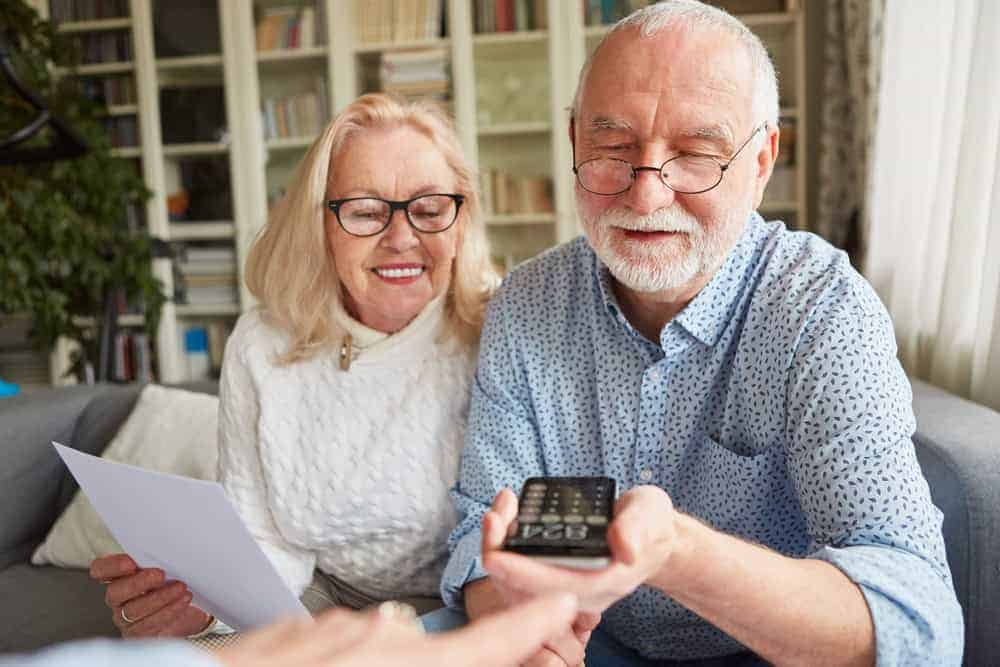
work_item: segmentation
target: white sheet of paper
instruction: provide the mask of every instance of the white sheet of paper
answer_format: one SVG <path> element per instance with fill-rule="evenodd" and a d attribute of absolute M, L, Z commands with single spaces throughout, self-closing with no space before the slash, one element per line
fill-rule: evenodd
<path fill-rule="evenodd" d="M 251 535 L 218 483 L 156 472 L 101 459 L 52 442 L 57 451 L 112 534 L 141 568 L 161 568 L 169 580 L 182 580 L 193 594 L 193 603 L 240 632 L 251 630 L 290 616 L 308 616 L 308 611 L 284 582 Z"/>

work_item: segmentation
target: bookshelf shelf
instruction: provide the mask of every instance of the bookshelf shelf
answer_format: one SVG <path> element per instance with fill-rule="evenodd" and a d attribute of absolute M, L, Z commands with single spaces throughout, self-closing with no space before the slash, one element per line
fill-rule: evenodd
<path fill-rule="evenodd" d="M 765 199 L 759 207 L 759 211 L 763 214 L 772 214 L 794 212 L 798 211 L 800 207 L 799 202 L 792 200 L 780 200 L 768 201 Z"/>
<path fill-rule="evenodd" d="M 794 26 L 795 20 L 795 13 L 789 12 L 768 12 L 766 13 L 746 14 L 740 15 L 740 19 L 752 29 L 757 29 L 772 26 L 783 26 L 790 29 Z"/>
<path fill-rule="evenodd" d="M 474 46 L 478 47 L 498 45 L 508 46 L 513 45 L 520 45 L 544 42 L 548 37 L 548 31 L 544 30 L 535 30 L 531 31 L 521 31 L 490 33 L 481 33 L 473 36 L 473 42 Z"/>
<path fill-rule="evenodd" d="M 127 29 L 132 28 L 132 19 L 128 17 L 83 21 L 79 21 L 65 22 L 58 24 L 57 30 L 61 33 L 70 33 L 93 32 Z"/>
<path fill-rule="evenodd" d="M 127 105 L 109 105 L 107 108 L 107 116 L 124 116 L 137 114 L 139 111 L 138 105 L 132 104 Z"/>
<path fill-rule="evenodd" d="M 173 223 L 169 224 L 169 238 L 173 241 L 216 240 L 227 240 L 235 238 L 235 223 L 228 222 L 207 222 Z"/>
<path fill-rule="evenodd" d="M 555 213 L 523 213 L 521 214 L 491 215 L 487 215 L 485 219 L 486 225 L 498 227 L 517 225 L 552 225 L 555 221 Z"/>
<path fill-rule="evenodd" d="M 197 143 L 175 144 L 162 146 L 162 154 L 167 157 L 185 157 L 205 155 L 220 155 L 229 152 L 229 144 L 217 142 L 201 142 Z"/>
<path fill-rule="evenodd" d="M 305 148 L 312 144 L 316 137 L 314 136 L 296 137 L 268 139 L 266 145 L 268 150 L 279 151 L 295 150 Z"/>
<path fill-rule="evenodd" d="M 176 304 L 175 310 L 178 317 L 229 317 L 239 315 L 241 307 L 237 304 Z"/>
<path fill-rule="evenodd" d="M 537 122 L 524 122 L 506 123 L 480 127 L 477 132 L 481 136 L 499 136 L 523 134 L 530 134 L 549 133 L 552 128 L 551 123 L 543 121 Z"/>
<path fill-rule="evenodd" d="M 326 47 L 320 46 L 315 47 L 292 49 L 278 49 L 266 51 L 258 51 L 256 56 L 258 63 L 285 62 L 293 62 L 307 60 L 314 60 L 326 58 L 328 53 Z"/>
<path fill-rule="evenodd" d="M 127 73 L 134 71 L 134 63 L 130 61 L 124 61 L 120 62 L 114 62 L 96 63 L 80 65 L 74 69 L 61 67 L 55 70 L 58 75 L 63 76 L 67 75 L 82 76 L 96 76 Z"/>
<path fill-rule="evenodd" d="M 131 146 L 127 147 L 112 148 L 111 151 L 112 156 L 122 158 L 134 158 L 141 157 L 142 153 L 142 148 L 138 146 Z"/>
<path fill-rule="evenodd" d="M 383 42 L 361 43 L 357 44 L 354 49 L 356 54 L 377 54 L 383 52 L 387 52 L 416 49 L 449 47 L 450 40 L 445 38 L 438 39 L 391 42 Z"/>
<path fill-rule="evenodd" d="M 167 70 L 202 69 L 207 68 L 218 68 L 223 66 L 223 59 L 222 55 L 199 55 L 197 56 L 189 56 L 166 58 L 159 58 L 155 61 L 157 69 L 162 71 Z"/>

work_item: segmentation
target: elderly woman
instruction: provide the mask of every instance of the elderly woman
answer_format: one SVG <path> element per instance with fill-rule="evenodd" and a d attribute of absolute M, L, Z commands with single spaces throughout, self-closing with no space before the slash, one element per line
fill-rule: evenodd
<path fill-rule="evenodd" d="M 344 109 L 324 130 L 304 159 L 285 198 L 279 203 L 247 259 L 246 281 L 260 305 L 242 316 L 227 344 L 220 385 L 219 474 L 226 493 L 279 573 L 312 612 L 330 606 L 362 607 L 385 600 L 404 599 L 423 611 L 435 608 L 440 575 L 447 558 L 445 540 L 457 520 L 447 492 L 456 479 L 466 417 L 468 392 L 485 305 L 497 282 L 479 217 L 474 171 L 465 160 L 449 120 L 431 105 L 401 102 L 385 95 L 365 95 Z M 190 603 L 191 595 L 183 582 L 166 582 L 160 569 L 140 569 L 124 554 L 95 559 L 90 574 L 107 583 L 106 600 L 123 636 L 192 636 L 215 630 L 214 620 Z"/>

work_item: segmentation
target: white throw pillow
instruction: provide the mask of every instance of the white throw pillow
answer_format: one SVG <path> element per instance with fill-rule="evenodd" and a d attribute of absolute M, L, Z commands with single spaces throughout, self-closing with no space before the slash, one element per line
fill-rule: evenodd
<path fill-rule="evenodd" d="M 151 470 L 207 480 L 216 480 L 218 405 L 219 399 L 215 396 L 149 384 L 143 389 L 135 407 L 103 454 L 102 458 Z M 32 555 L 31 562 L 36 565 L 50 564 L 70 568 L 88 569 L 92 560 L 97 557 L 122 551 L 86 497 L 78 490 L 72 502 L 54 524 L 45 540 Z"/>

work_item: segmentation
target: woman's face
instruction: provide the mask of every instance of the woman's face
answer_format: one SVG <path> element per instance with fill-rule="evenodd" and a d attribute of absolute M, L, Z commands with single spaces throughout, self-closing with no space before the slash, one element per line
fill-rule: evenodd
<path fill-rule="evenodd" d="M 403 210 L 394 211 L 387 229 L 375 236 L 359 237 L 349 234 L 339 225 L 335 214 L 327 208 L 325 220 L 326 235 L 345 294 L 345 306 L 350 314 L 370 328 L 389 333 L 403 329 L 434 298 L 446 292 L 449 286 L 452 268 L 464 225 L 465 211 L 460 208 L 457 222 L 445 232 L 429 234 L 418 232 L 410 225 Z M 332 160 L 327 187 L 327 199 L 370 197 L 399 201 L 431 193 L 456 193 L 456 176 L 431 140 L 408 126 L 362 130 L 349 138 Z"/>

